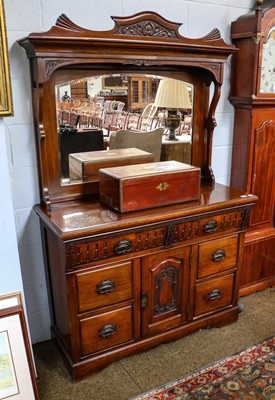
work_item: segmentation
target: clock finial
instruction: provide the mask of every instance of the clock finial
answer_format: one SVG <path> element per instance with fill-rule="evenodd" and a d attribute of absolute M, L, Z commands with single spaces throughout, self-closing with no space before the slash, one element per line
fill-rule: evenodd
<path fill-rule="evenodd" d="M 255 3 L 258 8 L 261 8 L 259 7 L 263 4 L 263 0 L 256 0 Z"/>

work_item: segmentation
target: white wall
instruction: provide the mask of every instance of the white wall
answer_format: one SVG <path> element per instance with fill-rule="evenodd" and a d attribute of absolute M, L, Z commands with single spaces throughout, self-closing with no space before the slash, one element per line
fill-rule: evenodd
<path fill-rule="evenodd" d="M 180 32 L 183 36 L 196 37 L 204 36 L 214 28 L 218 28 L 224 40 L 230 43 L 230 22 L 252 9 L 255 0 L 240 0 L 236 2 L 229 0 L 141 0 L 137 1 L 129 0 L 65 0 L 28 0 L 22 1 L 4 0 L 9 50 L 14 106 L 14 117 L 4 119 L 7 147 L 1 140 L 0 155 L 1 163 L 5 163 L 7 150 L 9 172 L 13 180 L 12 201 L 27 309 L 30 328 L 33 343 L 45 340 L 50 337 L 50 321 L 40 239 L 38 219 L 32 210 L 33 205 L 39 201 L 31 104 L 31 84 L 29 76 L 29 63 L 24 51 L 15 41 L 33 32 L 46 31 L 53 25 L 60 14 L 64 13 L 77 24 L 85 28 L 99 30 L 110 30 L 114 25 L 109 15 L 122 16 L 130 15 L 140 11 L 148 10 L 157 12 L 170 21 L 183 23 Z M 229 184 L 230 177 L 233 124 L 233 108 L 228 101 L 230 66 L 228 62 L 225 71 L 225 80 L 216 115 L 218 125 L 214 134 L 213 160 L 212 164 L 217 182 Z M 5 265 L 10 267 L 12 257 L 16 257 L 17 250 L 11 227 L 9 246 L 14 249 L 14 253 L 6 251 L 0 259 L 1 276 Z M 4 276 L 7 290 L 13 290 L 12 273 Z M 4 193 L 6 205 L 11 206 L 7 188 Z M 20 276 L 19 265 L 14 261 L 13 268 L 17 269 L 16 276 Z M 2 290 L 0 283 L 0 295 Z"/>
<path fill-rule="evenodd" d="M 16 292 L 21 292 L 23 295 L 23 286 L 20 268 L 19 258 L 17 246 L 17 242 L 12 204 L 11 191 L 12 183 L 9 174 L 6 150 L 6 143 L 3 118 L 0 118 L 0 168 L 1 172 L 0 177 L 1 197 L 0 204 L 0 277 L 1 275 L 0 284 L 0 296 Z"/>

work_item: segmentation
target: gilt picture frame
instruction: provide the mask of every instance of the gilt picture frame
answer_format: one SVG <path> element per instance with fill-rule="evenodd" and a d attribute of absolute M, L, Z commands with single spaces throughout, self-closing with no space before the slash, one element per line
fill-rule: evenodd
<path fill-rule="evenodd" d="M 0 310 L 13 307 L 22 305 L 22 301 L 21 294 L 20 292 L 14 292 L 16 293 L 11 293 L 4 295 L 0 295 Z"/>
<path fill-rule="evenodd" d="M 13 115 L 13 108 L 12 99 L 11 84 L 10 73 L 8 52 L 5 19 L 4 8 L 4 4 L 3 0 L 0 0 L 0 116 L 6 116 Z"/>
<path fill-rule="evenodd" d="M 0 306 L 0 399 L 25 400 L 39 400 L 39 395 L 34 364 L 32 356 L 31 347 L 30 343 L 28 339 L 27 328 L 20 294 L 16 293 L 13 295 L 1 296 L 2 309 Z"/>

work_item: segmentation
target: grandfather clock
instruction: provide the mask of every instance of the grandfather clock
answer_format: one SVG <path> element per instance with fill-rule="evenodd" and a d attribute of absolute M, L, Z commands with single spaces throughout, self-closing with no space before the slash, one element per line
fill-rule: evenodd
<path fill-rule="evenodd" d="M 275 240 L 274 217 L 275 181 L 275 5 L 274 0 L 268 1 L 258 0 L 255 4 L 255 9 L 232 23 L 231 30 L 231 39 L 239 50 L 233 55 L 230 100 L 235 108 L 234 132 L 231 181 L 231 186 L 257 195 L 259 199 L 252 211 L 248 230 L 246 235 L 241 286 L 241 294 L 245 295 L 254 291 L 264 289 L 275 283 Z"/>

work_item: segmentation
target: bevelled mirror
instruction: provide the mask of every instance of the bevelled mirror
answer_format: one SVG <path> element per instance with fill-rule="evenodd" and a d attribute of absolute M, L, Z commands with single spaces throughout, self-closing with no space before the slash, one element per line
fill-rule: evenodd
<path fill-rule="evenodd" d="M 70 139 L 79 141 L 77 150 L 84 152 L 108 148 L 108 137 L 113 129 L 130 129 L 147 130 L 162 125 L 168 134 L 161 105 L 156 103 L 156 96 L 162 80 L 168 79 L 184 83 L 188 92 L 189 102 L 178 107 L 181 118 L 176 134 L 179 141 L 184 140 L 186 144 L 187 154 L 181 161 L 200 167 L 202 171 L 202 182 L 214 186 L 214 177 L 211 167 L 212 145 L 212 137 L 215 126 L 215 111 L 220 95 L 224 63 L 236 47 L 227 44 L 221 39 L 219 31 L 215 29 L 202 38 L 192 39 L 181 36 L 178 30 L 181 24 L 170 22 L 154 12 L 142 12 L 129 17 L 112 17 L 115 27 L 109 31 L 95 31 L 82 28 L 76 25 L 64 15 L 59 16 L 54 27 L 44 33 L 33 33 L 18 42 L 25 49 L 30 61 L 33 86 L 33 101 L 40 183 L 41 203 L 49 209 L 51 203 L 98 195 L 98 182 L 71 177 L 68 162 L 68 155 L 75 152 L 70 146 Z M 98 134 L 102 130 L 104 136 Z"/>
<path fill-rule="evenodd" d="M 126 73 L 122 74 L 115 74 L 94 76 L 68 81 L 63 81 L 55 86 L 56 107 L 57 113 L 57 123 L 56 130 L 59 140 L 60 181 L 61 185 L 70 185 L 90 181 L 96 181 L 97 177 L 85 176 L 80 173 L 77 162 L 79 155 L 88 156 L 87 152 L 109 149 L 109 139 L 112 132 L 122 129 L 137 131 L 148 131 L 163 127 L 164 132 L 163 139 L 163 146 L 167 143 L 175 148 L 178 153 L 166 154 L 162 151 L 159 161 L 168 161 L 172 157 L 178 161 L 191 165 L 192 131 L 192 119 L 193 85 L 176 79 L 171 81 L 176 85 L 185 85 L 185 96 L 178 92 L 179 99 L 175 98 L 175 90 L 172 91 L 172 99 L 164 98 L 161 91 L 160 82 L 166 82 L 167 78 L 155 75 Z M 178 101 L 177 113 L 180 114 L 180 121 L 175 130 L 175 137 L 170 137 L 166 122 L 166 108 L 156 105 L 156 94 L 162 97 L 162 101 L 166 101 L 166 106 L 172 101 Z"/>

